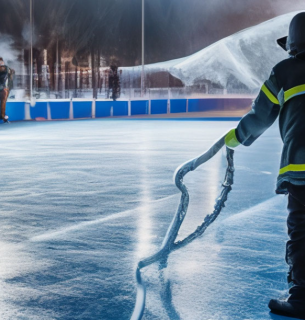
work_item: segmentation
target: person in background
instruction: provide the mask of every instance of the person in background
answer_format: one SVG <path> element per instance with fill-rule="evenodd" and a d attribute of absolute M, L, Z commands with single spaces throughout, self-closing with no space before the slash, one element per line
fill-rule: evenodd
<path fill-rule="evenodd" d="M 5 123 L 8 122 L 8 117 L 5 112 L 6 110 L 6 105 L 7 99 L 9 95 L 10 89 L 12 88 L 13 80 L 14 70 L 5 65 L 4 61 L 2 57 L 0 57 L 0 97 L 1 107 L 0 120 L 3 120 Z"/>
<path fill-rule="evenodd" d="M 116 100 L 120 95 L 120 81 L 118 72 L 118 68 L 116 65 L 112 65 L 110 66 L 109 81 L 109 91 L 112 90 L 112 97 L 113 101 L 117 101 Z"/>

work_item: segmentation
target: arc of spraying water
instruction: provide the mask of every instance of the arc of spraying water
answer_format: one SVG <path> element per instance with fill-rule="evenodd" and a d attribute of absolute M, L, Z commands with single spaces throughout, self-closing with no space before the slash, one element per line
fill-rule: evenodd
<path fill-rule="evenodd" d="M 197 157 L 184 163 L 177 168 L 174 175 L 174 181 L 177 187 L 182 192 L 180 202 L 175 215 L 168 229 L 160 249 L 157 253 L 139 262 L 136 270 L 137 292 L 136 304 L 135 305 L 131 320 L 140 320 L 144 314 L 146 295 L 146 288 L 141 276 L 141 269 L 148 266 L 153 263 L 162 260 L 166 260 L 170 252 L 178 249 L 186 245 L 204 233 L 206 229 L 217 217 L 220 213 L 222 209 L 233 184 L 234 167 L 233 158 L 234 151 L 226 147 L 228 166 L 226 172 L 225 179 L 223 183 L 223 189 L 219 197 L 217 198 L 213 213 L 206 216 L 203 223 L 191 234 L 182 241 L 175 242 L 179 230 L 186 215 L 189 202 L 189 195 L 186 187 L 183 182 L 183 178 L 188 172 L 193 171 L 201 165 L 214 157 L 225 144 L 225 134 L 204 153 Z"/>

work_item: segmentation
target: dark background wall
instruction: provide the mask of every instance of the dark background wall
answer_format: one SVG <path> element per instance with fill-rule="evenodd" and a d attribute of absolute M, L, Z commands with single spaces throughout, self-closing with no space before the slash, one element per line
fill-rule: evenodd
<path fill-rule="evenodd" d="M 146 50 L 145 57 L 146 63 L 150 63 L 178 58 L 191 54 L 226 36 L 281 14 L 297 10 L 305 9 L 304 0 L 188 0 L 145 0 L 146 30 L 145 34 Z M 58 40 L 61 49 L 65 51 L 70 56 L 85 55 L 93 49 L 100 50 L 100 54 L 105 58 L 106 64 L 113 60 L 122 66 L 136 65 L 141 63 L 141 0 L 34 0 L 34 5 L 35 45 L 39 50 L 46 49 L 54 53 L 54 47 Z M 1 8 L 0 31 L 1 37 L 11 35 L 16 47 L 27 46 L 29 39 L 29 0 L 0 0 Z"/>

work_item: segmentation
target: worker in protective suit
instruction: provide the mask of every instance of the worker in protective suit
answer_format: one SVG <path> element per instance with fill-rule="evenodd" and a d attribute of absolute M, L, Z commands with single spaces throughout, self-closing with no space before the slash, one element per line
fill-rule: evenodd
<path fill-rule="evenodd" d="M 6 110 L 6 104 L 12 84 L 14 72 L 15 71 L 4 64 L 3 58 L 0 57 L 0 103 L 1 109 L 0 116 L 0 120 L 3 120 L 4 122 L 8 122 L 8 117 L 5 112 Z"/>
<path fill-rule="evenodd" d="M 290 284 L 289 297 L 285 300 L 278 300 L 272 299 L 269 303 L 269 307 L 273 313 L 296 318 L 305 319 L 305 11 L 296 15 L 292 20 L 289 27 L 289 36 L 278 40 L 278 44 L 289 53 L 289 58 L 282 61 L 274 67 L 268 80 L 264 83 L 258 96 L 254 102 L 251 111 L 243 117 L 236 129 L 231 130 L 225 138 L 227 147 L 233 148 L 239 145 L 250 146 L 266 129 L 272 125 L 278 116 L 281 136 L 283 143 L 283 147 L 276 192 L 282 194 L 288 194 L 288 217 L 287 221 L 289 240 L 286 247 L 286 261 L 289 266 L 288 280 Z"/>

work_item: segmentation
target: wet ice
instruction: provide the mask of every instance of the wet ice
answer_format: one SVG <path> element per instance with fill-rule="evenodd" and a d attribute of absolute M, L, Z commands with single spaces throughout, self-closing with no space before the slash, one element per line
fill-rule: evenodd
<path fill-rule="evenodd" d="M 0 319 L 128 319 L 132 312 L 135 300 L 135 288 L 134 273 L 137 262 L 158 250 L 178 204 L 180 195 L 172 182 L 172 176 L 177 166 L 203 152 L 223 133 L 236 126 L 236 122 L 178 121 L 121 121 L 92 120 L 86 121 L 39 123 L 14 123 L 9 126 L 1 126 L 1 160 L 2 178 L 0 182 L 2 201 L 0 212 L 1 247 L 0 278 L 2 288 L 0 296 Z M 281 149 L 281 142 L 276 124 L 250 148 L 238 148 L 235 155 L 235 183 L 224 211 L 203 236 L 184 248 L 171 254 L 166 268 L 159 270 L 158 264 L 150 266 L 142 271 L 148 291 L 145 319 L 211 319 L 215 320 L 236 319 L 285 319 L 270 314 L 267 307 L 268 299 L 286 295 L 284 251 L 286 236 L 286 200 L 284 196 L 275 196 L 274 191 Z M 223 152 L 184 179 L 190 194 L 190 207 L 178 237 L 182 238 L 195 230 L 207 214 L 211 213 L 224 176 L 226 163 Z"/>

